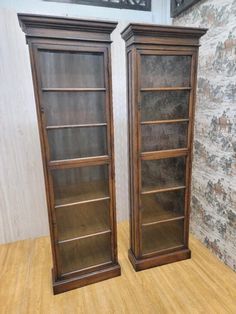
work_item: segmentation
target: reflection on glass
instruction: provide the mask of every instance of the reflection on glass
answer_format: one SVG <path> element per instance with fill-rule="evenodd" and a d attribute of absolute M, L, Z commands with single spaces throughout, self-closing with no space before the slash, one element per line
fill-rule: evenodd
<path fill-rule="evenodd" d="M 177 157 L 173 158 L 169 158 L 157 160 L 143 160 L 141 165 L 142 179 L 142 190 L 145 191 L 166 188 L 176 187 L 185 185 L 185 157 Z"/>
<path fill-rule="evenodd" d="M 90 127 L 68 128 L 56 129 L 48 130 L 48 138 L 50 154 L 50 160 L 58 160 L 78 158 L 87 157 L 107 155 L 106 127 L 107 126 L 101 126 L 97 127 Z"/>
<path fill-rule="evenodd" d="M 142 152 L 155 151 L 172 149 L 183 148 L 187 148 L 187 137 L 188 123 L 171 123 L 169 124 L 154 124 L 142 125 L 141 129 L 142 145 Z"/>
<path fill-rule="evenodd" d="M 105 123 L 106 121 L 105 96 L 105 92 L 75 92 L 71 93 L 65 92 L 43 92 L 43 98 L 44 108 L 46 124 L 48 126 L 69 125 L 84 124 L 101 123 Z"/>
<path fill-rule="evenodd" d="M 59 251 L 61 263 L 62 272 L 63 274 L 89 267 L 94 266 L 105 263 L 111 262 L 112 258 L 111 257 L 111 240 L 110 233 L 99 235 L 82 239 L 64 243 L 59 244 Z"/>
<path fill-rule="evenodd" d="M 108 165 L 103 165 L 101 166 L 94 166 L 84 167 L 65 169 L 56 169 L 51 171 L 53 182 L 54 193 L 55 203 L 57 205 L 67 204 L 77 202 L 101 198 L 109 196 Z"/>
<path fill-rule="evenodd" d="M 142 229 L 142 253 L 145 254 L 151 253 L 157 251 L 169 249 L 179 246 L 184 245 L 184 220 L 175 220 L 177 221 L 166 222 L 148 226 L 144 226 Z"/>
<path fill-rule="evenodd" d="M 89 203 L 81 204 L 59 208 L 56 209 L 56 220 L 59 240 L 65 240 L 87 235 L 108 230 L 110 229 L 109 214 L 109 200 L 102 201 L 98 201 Z"/>
<path fill-rule="evenodd" d="M 167 120 L 182 119 L 188 119 L 188 109 L 189 95 L 189 91 L 159 91 L 157 92 L 141 92 L 141 121 Z"/>
<path fill-rule="evenodd" d="M 104 61 L 102 53 L 74 52 L 40 51 L 39 56 L 42 86 L 44 88 L 104 88 Z"/>
<path fill-rule="evenodd" d="M 152 194 L 141 195 L 142 220 L 142 223 L 150 223 L 162 220 L 170 219 L 184 215 L 184 202 L 185 190 L 183 189 L 181 190 L 171 191 Z"/>
<path fill-rule="evenodd" d="M 189 87 L 190 85 L 191 56 L 173 56 L 151 55 L 143 55 L 141 58 L 141 88 L 162 87 Z"/>

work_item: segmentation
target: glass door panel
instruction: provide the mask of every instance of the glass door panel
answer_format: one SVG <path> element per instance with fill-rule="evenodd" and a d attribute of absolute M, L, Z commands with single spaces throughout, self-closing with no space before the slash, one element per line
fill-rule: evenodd
<path fill-rule="evenodd" d="M 105 84 L 104 77 L 104 58 L 102 53 L 89 52 L 67 51 L 60 52 L 54 51 L 47 51 L 41 50 L 39 53 L 39 58 L 42 86 L 44 88 L 104 88 Z"/>
<path fill-rule="evenodd" d="M 106 126 L 99 126 L 97 127 L 82 127 L 68 128 L 54 129 L 48 130 L 48 138 L 50 154 L 50 160 L 58 160 L 78 158 L 97 156 L 107 155 L 107 147 L 106 130 Z"/>
<path fill-rule="evenodd" d="M 181 189 L 181 190 L 161 192 L 159 193 L 142 195 L 141 198 L 142 220 L 142 223 L 145 224 L 151 223 L 163 220 L 171 219 L 183 216 L 184 214 L 185 193 L 185 189 Z"/>
<path fill-rule="evenodd" d="M 141 55 L 141 87 L 144 88 L 172 87 L 189 87 L 190 85 L 191 59 L 191 56 L 169 55 L 161 56 L 163 55 Z"/>
<path fill-rule="evenodd" d="M 79 204 L 71 206 L 67 206 L 59 208 L 56 208 L 56 221 L 59 241 L 64 240 L 70 239 L 100 232 L 105 231 L 110 229 L 110 219 L 109 208 L 110 200 L 105 200 L 103 201 L 97 201 L 83 204 Z"/>
<path fill-rule="evenodd" d="M 143 152 L 154 151 L 167 150 L 187 147 L 187 143 L 188 123 L 171 123 L 167 124 L 150 124 L 141 126 L 142 150 Z"/>
<path fill-rule="evenodd" d="M 156 92 L 141 92 L 141 120 L 142 122 L 146 121 L 163 120 L 188 119 L 189 109 L 188 111 L 189 103 L 189 91 L 160 91 Z"/>
<path fill-rule="evenodd" d="M 143 160 L 141 165 L 142 183 L 142 192 L 146 192 L 158 189 L 172 188 L 186 185 L 185 184 L 185 157 L 175 157 L 173 158 L 169 158 L 157 160 Z"/>
<path fill-rule="evenodd" d="M 94 166 L 82 167 L 66 169 L 56 169 L 51 171 L 53 183 L 54 191 L 55 205 L 61 205 L 84 201 L 97 199 L 106 197 L 109 197 L 109 186 L 108 165 L 102 165 L 100 166 Z"/>
<path fill-rule="evenodd" d="M 100 91 L 98 92 L 43 92 L 43 98 L 46 126 L 74 125 L 83 124 L 106 123 L 105 93 L 105 92 Z"/>
<path fill-rule="evenodd" d="M 108 263 L 112 261 L 111 243 L 111 237 L 110 233 L 105 233 L 107 234 L 102 234 L 68 242 L 60 243 L 59 246 L 59 251 L 61 263 L 62 274 L 84 269 L 85 268 L 100 265 L 98 264 Z"/>
<path fill-rule="evenodd" d="M 160 223 L 148 226 L 144 226 L 142 229 L 142 254 L 148 254 L 157 251 L 165 250 L 184 245 L 184 220 L 182 219 L 180 220 L 173 221 L 162 223 Z"/>

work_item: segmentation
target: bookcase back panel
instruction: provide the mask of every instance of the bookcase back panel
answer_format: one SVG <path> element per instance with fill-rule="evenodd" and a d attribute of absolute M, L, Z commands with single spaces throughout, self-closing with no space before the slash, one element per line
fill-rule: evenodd
<path fill-rule="evenodd" d="M 59 244 L 59 248 L 62 274 L 69 273 L 75 271 L 81 270 L 98 265 L 112 262 L 111 242 L 111 238 L 110 233 L 107 233 L 82 239 L 61 243 Z"/>
<path fill-rule="evenodd" d="M 108 165 L 101 165 L 97 166 L 82 167 L 66 169 L 60 169 L 52 170 L 52 177 L 54 192 L 55 204 L 58 205 L 68 204 L 78 202 L 92 200 L 109 196 L 109 184 Z"/>
<path fill-rule="evenodd" d="M 142 188 L 142 192 L 147 192 L 158 189 L 175 188 L 185 186 L 185 172 L 186 162 L 185 157 L 178 157 L 174 158 L 170 158 L 155 160 L 143 160 L 141 166 Z"/>
<path fill-rule="evenodd" d="M 188 123 L 171 123 L 169 124 L 154 124 L 142 125 L 141 129 L 142 139 L 142 152 L 156 151 L 183 148 L 187 147 Z"/>
<path fill-rule="evenodd" d="M 101 91 L 93 92 L 75 92 L 71 93 L 67 92 L 63 92 L 43 92 L 43 99 L 45 118 L 46 126 L 74 125 L 78 125 L 103 123 L 107 122 L 106 116 L 105 97 L 105 92 Z"/>
<path fill-rule="evenodd" d="M 65 52 L 61 51 L 57 52 L 53 51 L 39 51 L 39 61 L 42 84 L 42 88 L 104 88 L 105 84 L 104 75 L 104 58 L 102 53 L 78 52 L 70 51 Z"/>
<path fill-rule="evenodd" d="M 102 232 L 110 229 L 110 218 L 109 216 L 110 200 L 101 200 L 99 201 L 93 201 L 93 202 L 71 205 L 56 208 L 56 219 L 58 231 L 58 237 L 59 241 L 64 240 L 85 236 L 91 234 Z M 93 217 L 93 219 L 90 218 Z"/>
<path fill-rule="evenodd" d="M 180 220 L 172 221 L 164 223 L 156 224 L 148 226 L 144 226 L 142 229 L 142 254 L 149 254 L 151 253 L 174 248 L 181 246 L 184 246 L 184 220 L 182 219 Z"/>
<path fill-rule="evenodd" d="M 167 120 L 180 119 L 187 119 L 189 112 L 189 91 L 159 91 L 155 92 L 141 92 L 141 121 Z"/>
<path fill-rule="evenodd" d="M 141 195 L 141 209 L 142 213 L 141 218 L 142 224 L 147 224 L 174 218 L 179 217 L 184 215 L 184 211 L 185 203 L 184 201 L 185 189 L 180 189 L 175 191 L 168 191 L 156 193 L 151 194 Z"/>
<path fill-rule="evenodd" d="M 78 127 L 68 128 L 54 129 L 48 130 L 48 138 L 50 154 L 50 160 L 59 160 L 88 157 L 99 156 L 107 155 L 107 133 L 106 126 L 88 127 Z"/>
<path fill-rule="evenodd" d="M 141 55 L 141 88 L 147 88 L 164 87 L 162 86 L 169 87 L 177 86 L 180 87 L 186 87 L 190 86 L 191 59 L 191 56 L 183 56 L 153 55 Z"/>

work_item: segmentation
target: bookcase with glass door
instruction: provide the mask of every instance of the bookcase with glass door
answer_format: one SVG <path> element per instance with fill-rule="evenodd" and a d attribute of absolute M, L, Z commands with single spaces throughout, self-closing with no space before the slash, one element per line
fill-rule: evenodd
<path fill-rule="evenodd" d="M 179 27 L 138 24 L 130 24 L 121 34 L 126 43 L 127 56 L 129 119 L 129 152 L 130 174 L 130 243 L 129 258 L 136 271 L 141 270 L 155 266 L 190 258 L 191 252 L 188 245 L 189 233 L 189 216 L 193 129 L 197 65 L 199 38 L 206 33 L 206 29 L 200 29 Z"/>
<path fill-rule="evenodd" d="M 50 228 L 53 263 L 53 284 L 54 294 L 120 275 L 120 268 L 117 259 L 114 163 L 111 81 L 110 48 L 110 33 L 116 28 L 116 23 L 81 20 L 47 16 L 18 14 L 20 25 L 25 33 L 29 47 L 41 144 L 45 179 Z"/>

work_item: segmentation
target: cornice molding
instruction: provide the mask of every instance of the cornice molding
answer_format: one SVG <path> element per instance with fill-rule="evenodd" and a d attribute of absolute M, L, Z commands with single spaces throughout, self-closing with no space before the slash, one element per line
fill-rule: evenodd
<path fill-rule="evenodd" d="M 89 20 L 63 17 L 32 14 L 18 14 L 19 23 L 23 31 L 27 37 L 44 37 L 42 32 L 45 30 L 51 31 L 44 36 L 48 38 L 60 37 L 60 31 L 68 31 L 72 34 L 87 33 L 96 33 L 107 37 L 103 39 L 108 42 L 107 35 L 110 35 L 112 31 L 116 28 L 118 22 L 101 21 Z M 77 35 L 76 34 L 75 39 L 79 39 Z M 62 37 L 65 37 L 64 33 Z"/>
<path fill-rule="evenodd" d="M 133 24 L 134 23 L 130 24 L 122 31 L 121 35 L 124 40 L 127 41 L 131 38 L 135 36 L 139 36 L 156 38 L 160 37 L 177 38 L 194 38 L 198 39 L 202 36 L 207 32 L 207 28 L 198 28 L 186 27 L 172 26 L 168 26 L 153 24 L 139 24 L 137 23 Z"/>

